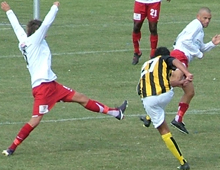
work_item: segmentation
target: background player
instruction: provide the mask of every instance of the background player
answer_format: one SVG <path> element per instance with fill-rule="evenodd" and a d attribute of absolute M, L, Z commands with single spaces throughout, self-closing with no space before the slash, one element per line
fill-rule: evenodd
<path fill-rule="evenodd" d="M 140 41 L 142 36 L 141 34 L 141 30 L 143 23 L 146 17 L 148 20 L 148 22 L 150 34 L 150 46 L 151 50 L 150 53 L 150 57 L 154 57 L 154 53 L 157 47 L 158 42 L 158 38 L 157 25 L 159 19 L 161 3 L 161 0 L 135 0 L 134 5 L 133 24 L 133 30 L 132 37 L 134 50 L 134 54 L 132 64 L 135 65 L 139 62 L 139 58 L 141 57 L 142 53 L 140 50 Z M 171 0 L 166 0 L 169 1 Z"/>

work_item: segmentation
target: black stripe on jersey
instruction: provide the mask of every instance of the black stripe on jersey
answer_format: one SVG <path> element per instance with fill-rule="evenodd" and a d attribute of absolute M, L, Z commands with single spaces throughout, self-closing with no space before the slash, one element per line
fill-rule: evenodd
<path fill-rule="evenodd" d="M 142 82 L 142 88 L 141 89 L 143 97 L 147 97 L 146 88 L 146 84 L 145 77 L 146 79 L 146 74 L 144 74 L 142 78 L 141 84 Z"/>
<path fill-rule="evenodd" d="M 165 93 L 166 91 L 164 84 L 163 73 L 164 64 L 163 66 L 163 61 L 160 57 L 158 65 L 158 71 L 159 83 L 162 90 L 162 93 Z"/>
<path fill-rule="evenodd" d="M 150 83 L 151 89 L 151 93 L 152 95 L 156 95 L 156 89 L 154 81 L 154 78 L 153 73 L 155 72 L 150 72 L 149 75 Z M 149 68 L 150 68 L 153 62 L 152 62 L 150 63 L 149 64 Z"/>
<path fill-rule="evenodd" d="M 168 79 L 169 80 L 172 73 L 172 71 L 167 68 L 167 81 Z M 168 81 L 169 85 L 169 89 L 171 89 L 171 86 L 169 81 Z"/>
<path fill-rule="evenodd" d="M 136 89 L 139 96 L 140 95 L 141 95 L 140 83 L 142 82 L 139 82 L 136 88 L 138 89 Z"/>

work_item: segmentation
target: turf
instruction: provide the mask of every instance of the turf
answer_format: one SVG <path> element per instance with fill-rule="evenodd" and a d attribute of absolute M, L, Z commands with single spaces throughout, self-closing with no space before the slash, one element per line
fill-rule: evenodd
<path fill-rule="evenodd" d="M 145 114 L 139 97 L 136 92 L 136 87 L 140 74 L 141 65 L 149 58 L 149 34 L 147 22 L 143 25 L 141 45 L 143 53 L 139 64 L 135 66 L 131 65 L 133 50 L 131 35 L 133 24 L 132 18 L 133 14 L 133 1 L 117 0 L 101 0 L 87 0 L 81 1 L 63 0 L 56 19 L 48 33 L 47 40 L 53 54 L 53 69 L 58 77 L 57 81 L 89 96 L 112 107 L 120 105 L 126 99 L 130 102 L 126 112 L 126 117 L 123 121 L 119 121 L 109 116 L 99 114 L 88 111 L 76 104 L 58 103 L 44 118 L 42 122 L 18 148 L 13 156 L 8 158 L 1 156 L 0 161 L 0 170 L 61 170 L 135 170 L 168 170 L 175 169 L 180 164 L 167 149 L 157 131 L 152 126 L 145 129 L 137 116 Z M 196 59 L 191 63 L 189 69 L 194 74 L 195 96 L 185 117 L 184 121 L 190 134 L 185 135 L 170 127 L 172 133 L 192 169 L 207 170 L 216 170 L 220 169 L 218 148 L 220 147 L 219 138 L 219 114 L 220 109 L 219 100 L 219 46 L 206 54 L 203 60 Z M 0 104 L 0 137 L 0 149 L 6 149 L 11 143 L 22 125 L 29 120 L 31 116 L 33 99 L 31 92 L 30 77 L 25 65 L 25 62 L 17 48 L 17 40 L 3 11 L 0 11 L 1 46 L 0 65 Z M 209 41 L 214 35 L 219 33 L 219 2 L 215 0 L 211 3 L 207 0 L 181 1 L 175 1 L 167 2 L 163 0 L 160 19 L 158 26 L 159 38 L 159 46 L 167 46 L 170 50 L 177 35 L 187 23 L 194 19 L 199 8 L 206 5 L 211 8 L 213 16 L 209 27 L 205 29 L 205 42 Z M 8 1 L 24 28 L 26 23 L 33 18 L 33 1 Z M 174 98 L 166 109 L 166 119 L 168 123 L 173 119 L 182 93 L 181 89 L 176 88 Z M 40 14 L 42 20 L 54 1 L 41 0 L 40 5 L 41 9 Z"/>

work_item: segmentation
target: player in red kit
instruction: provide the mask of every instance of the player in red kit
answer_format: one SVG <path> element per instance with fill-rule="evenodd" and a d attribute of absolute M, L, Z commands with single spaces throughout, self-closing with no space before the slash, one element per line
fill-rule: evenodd
<path fill-rule="evenodd" d="M 56 2 L 54 2 L 49 11 L 45 17 L 43 21 L 37 20 L 35 19 L 28 22 L 27 27 L 27 31 L 25 32 L 21 25 L 20 25 L 16 16 L 9 6 L 7 2 L 2 2 L 1 5 L 2 10 L 5 11 L 14 31 L 19 42 L 19 49 L 23 55 L 25 60 L 27 64 L 27 68 L 30 74 L 31 78 L 32 93 L 34 98 L 34 100 L 32 116 L 28 122 L 21 128 L 11 145 L 5 150 L 1 153 L 6 156 L 9 156 L 13 154 L 18 146 L 19 146 L 40 123 L 44 115 L 48 113 L 58 101 L 77 103 L 86 109 L 90 111 L 111 115 L 112 116 L 119 120 L 122 120 L 124 116 L 123 114 L 127 106 L 127 102 L 126 99 L 120 107 L 112 108 L 95 100 L 89 98 L 85 95 L 65 86 L 61 84 L 56 81 L 57 77 L 51 68 L 52 56 L 48 45 L 45 39 L 48 30 L 55 19 L 60 4 L 57 0 Z"/>
<path fill-rule="evenodd" d="M 134 10 L 133 19 L 134 23 L 133 26 L 132 41 L 133 39 L 134 54 L 132 64 L 135 65 L 139 62 L 139 58 L 141 57 L 142 53 L 140 49 L 140 41 L 142 36 L 141 33 L 141 29 L 144 21 L 147 17 L 148 21 L 150 34 L 150 45 L 151 49 L 150 54 L 150 58 L 154 56 L 155 51 L 157 47 L 158 42 L 158 38 L 157 25 L 160 13 L 161 1 L 162 0 L 135 0 L 134 5 Z M 171 0 L 166 0 L 169 1 Z"/>
<path fill-rule="evenodd" d="M 220 43 L 220 34 L 216 35 L 208 42 L 204 44 L 204 38 L 205 34 L 204 32 L 204 28 L 207 28 L 210 22 L 212 17 L 211 10 L 207 7 L 201 7 L 198 12 L 195 19 L 192 20 L 179 34 L 176 39 L 173 47 L 174 47 L 170 54 L 171 56 L 176 58 L 181 61 L 186 68 L 188 68 L 190 63 L 196 58 L 202 59 L 204 57 L 204 53 L 210 51 Z M 194 86 L 192 82 L 190 82 L 185 86 L 179 86 L 183 91 L 183 95 L 180 99 L 176 115 L 170 124 L 181 132 L 185 134 L 189 133 L 185 126 L 185 123 L 183 122 L 183 118 L 189 107 L 191 101 L 195 94 L 194 90 Z M 184 79 L 185 77 L 182 71 L 178 70 L 173 71 L 170 80 L 173 87 L 173 82 Z"/>

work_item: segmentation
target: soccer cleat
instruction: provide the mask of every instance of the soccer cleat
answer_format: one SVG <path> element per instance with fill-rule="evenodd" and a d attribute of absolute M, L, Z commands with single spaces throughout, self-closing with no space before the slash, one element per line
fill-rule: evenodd
<path fill-rule="evenodd" d="M 142 52 L 138 52 L 140 53 L 134 53 L 132 64 L 132 65 L 136 65 L 139 61 L 140 56 L 141 58 Z"/>
<path fill-rule="evenodd" d="M 185 125 L 183 122 L 177 122 L 174 118 L 173 121 L 172 120 L 171 125 L 177 129 L 181 132 L 185 134 L 189 134 L 190 133 L 186 130 Z"/>
<path fill-rule="evenodd" d="M 6 149 L 8 150 L 3 150 L 2 154 L 5 156 L 9 156 L 13 154 L 14 152 L 14 150 L 10 149 Z"/>
<path fill-rule="evenodd" d="M 184 164 L 179 166 L 178 168 L 177 166 L 177 169 L 182 170 L 190 170 L 190 167 L 188 163 L 186 161 Z"/>
<path fill-rule="evenodd" d="M 143 126 L 148 127 L 149 127 L 151 123 L 151 119 L 147 119 L 147 116 L 140 116 L 140 120 L 143 121 L 144 125 L 143 123 Z"/>
<path fill-rule="evenodd" d="M 122 105 L 117 108 L 118 110 L 119 108 L 119 115 L 115 117 L 119 120 L 122 120 L 124 118 L 124 114 L 123 114 L 128 106 L 128 102 L 129 101 L 125 100 Z"/>

